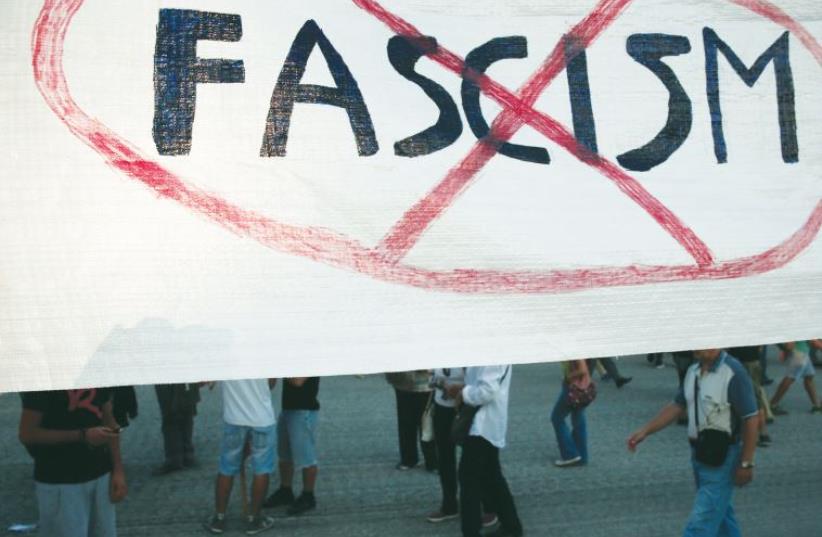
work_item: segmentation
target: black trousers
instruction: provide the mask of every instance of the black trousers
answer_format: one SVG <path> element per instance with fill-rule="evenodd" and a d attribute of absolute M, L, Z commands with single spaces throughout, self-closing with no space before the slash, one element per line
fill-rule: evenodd
<path fill-rule="evenodd" d="M 458 511 L 457 489 L 457 472 L 456 445 L 451 438 L 451 428 L 456 411 L 455 409 L 435 404 L 433 419 L 434 423 L 434 430 L 440 481 L 442 492 L 441 512 L 446 513 L 452 513 Z"/>
<path fill-rule="evenodd" d="M 415 466 L 419 461 L 419 454 L 416 443 L 420 442 L 426 468 L 430 470 L 436 469 L 437 465 L 436 456 L 436 450 L 434 442 L 421 442 L 421 420 L 431 392 L 408 392 L 395 389 L 397 408 L 400 463 L 406 466 Z"/>
<path fill-rule="evenodd" d="M 463 446 L 459 469 L 459 475 L 462 531 L 463 537 L 480 537 L 481 523 L 483 501 L 490 511 L 496 512 L 502 528 L 514 535 L 521 535 L 523 531 L 509 487 L 502 473 L 499 458 L 499 449 L 483 438 L 470 435 Z"/>
<path fill-rule="evenodd" d="M 193 462 L 194 458 L 193 435 L 194 416 L 196 412 L 196 404 L 180 404 L 180 398 L 186 395 L 180 392 L 185 392 L 185 385 L 175 384 L 168 385 L 156 385 L 155 389 L 161 413 L 161 428 L 163 436 L 165 459 L 166 464 L 177 466 Z"/>

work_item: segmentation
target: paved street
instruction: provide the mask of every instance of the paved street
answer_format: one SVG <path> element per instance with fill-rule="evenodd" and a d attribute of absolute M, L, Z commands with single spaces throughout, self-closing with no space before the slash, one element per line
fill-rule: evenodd
<path fill-rule="evenodd" d="M 558 453 L 548 414 L 560 387 L 559 365 L 548 364 L 514 367 L 508 447 L 503 453 L 503 464 L 528 536 L 653 537 L 680 535 L 692 502 L 693 490 L 684 428 L 673 426 L 648 440 L 634 456 L 625 450 L 626 437 L 673 395 L 676 384 L 676 373 L 667 356 L 665 370 L 650 368 L 643 358 L 622 359 L 618 366 L 635 381 L 618 391 L 612 383 L 600 383 L 600 396 L 588 411 L 591 463 L 585 468 L 555 469 L 551 463 Z M 435 525 L 425 522 L 424 515 L 439 506 L 438 478 L 422 470 L 399 472 L 393 468 L 398 459 L 394 394 L 382 376 L 324 378 L 321 383 L 320 470 L 317 511 L 294 519 L 277 512 L 278 526 L 271 533 L 299 537 L 458 536 L 458 521 Z M 139 387 L 140 417 L 123 433 L 125 458 L 130 489 L 128 499 L 117 509 L 121 536 L 205 535 L 199 524 L 211 512 L 220 424 L 220 394 L 205 391 L 194 431 L 201 467 L 161 478 L 150 477 L 151 468 L 162 460 L 158 410 L 153 388 Z M 758 452 L 755 483 L 737 494 L 737 511 L 746 537 L 822 537 L 822 416 L 809 414 L 810 404 L 801 386 L 795 385 L 782 404 L 791 412 L 772 426 L 773 446 Z M 20 406 L 17 394 L 0 395 L 0 524 L 4 529 L 14 522 L 30 522 L 36 519 L 30 458 L 16 440 Z M 236 488 L 230 514 L 231 534 L 240 534 L 240 511 Z M 781 366 L 771 363 L 770 375 L 781 379 Z M 279 407 L 279 387 L 275 395 Z"/>

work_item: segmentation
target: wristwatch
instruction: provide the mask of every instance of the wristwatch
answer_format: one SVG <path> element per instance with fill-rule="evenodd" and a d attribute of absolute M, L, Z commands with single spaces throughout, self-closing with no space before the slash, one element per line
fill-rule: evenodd
<path fill-rule="evenodd" d="M 755 465 L 752 461 L 742 461 L 740 464 L 740 468 L 745 469 L 752 469 L 756 466 Z"/>

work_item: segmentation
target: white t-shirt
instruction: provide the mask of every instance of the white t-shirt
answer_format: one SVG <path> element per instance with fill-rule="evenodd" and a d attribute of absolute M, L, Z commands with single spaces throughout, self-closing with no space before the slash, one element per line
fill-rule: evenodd
<path fill-rule="evenodd" d="M 435 369 L 433 375 L 433 380 L 436 381 L 443 380 L 447 386 L 451 384 L 463 383 L 464 379 L 464 367 L 456 367 L 458 368 Z M 455 399 L 446 399 L 444 391 L 440 389 L 436 389 L 435 394 L 435 402 L 441 406 L 452 408 L 455 407 Z"/>
<path fill-rule="evenodd" d="M 222 381 L 221 385 L 223 400 L 223 418 L 225 422 L 232 425 L 254 427 L 268 427 L 276 423 L 270 388 L 267 379 L 248 379 L 246 380 L 238 380 Z"/>

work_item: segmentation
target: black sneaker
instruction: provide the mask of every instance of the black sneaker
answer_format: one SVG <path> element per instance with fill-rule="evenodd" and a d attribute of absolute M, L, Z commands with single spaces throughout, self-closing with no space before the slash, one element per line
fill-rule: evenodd
<path fill-rule="evenodd" d="M 246 522 L 245 535 L 255 535 L 271 529 L 274 525 L 275 522 L 273 518 L 261 515 L 253 516 L 249 515 Z"/>
<path fill-rule="evenodd" d="M 292 516 L 301 514 L 316 508 L 316 500 L 314 494 L 303 492 L 291 505 L 287 510 L 287 514 Z"/>
<path fill-rule="evenodd" d="M 151 474 L 156 477 L 160 477 L 164 476 L 183 470 L 183 465 L 176 463 L 167 462 L 162 465 L 153 469 Z"/>
<path fill-rule="evenodd" d="M 632 377 L 622 377 L 617 379 L 616 379 L 615 383 L 617 388 L 621 388 L 632 381 Z"/>
<path fill-rule="evenodd" d="M 204 523 L 204 528 L 211 533 L 216 534 L 221 534 L 225 532 L 226 528 L 226 520 L 224 514 L 215 514 L 210 517 Z"/>
<path fill-rule="evenodd" d="M 265 508 L 272 508 L 291 505 L 295 500 L 292 489 L 288 488 L 280 487 L 266 499 L 262 506 Z"/>

